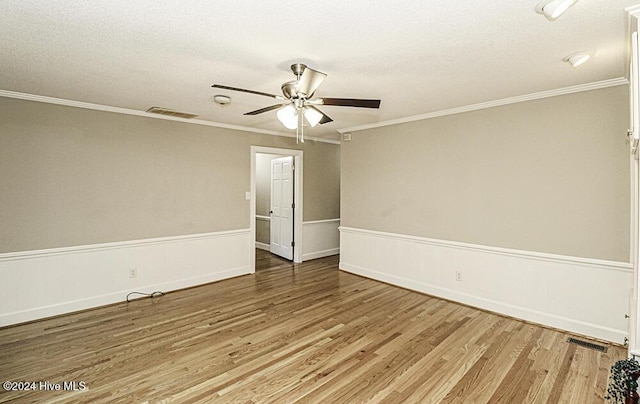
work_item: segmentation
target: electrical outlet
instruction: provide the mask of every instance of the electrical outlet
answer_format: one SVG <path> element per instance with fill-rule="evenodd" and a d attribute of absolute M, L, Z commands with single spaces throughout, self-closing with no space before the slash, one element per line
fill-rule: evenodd
<path fill-rule="evenodd" d="M 456 271 L 455 273 L 455 277 L 456 281 L 462 281 L 462 275 L 461 271 Z"/>
<path fill-rule="evenodd" d="M 137 276 L 137 268 L 135 267 L 133 267 L 129 269 L 129 277 L 132 278 L 136 278 Z"/>

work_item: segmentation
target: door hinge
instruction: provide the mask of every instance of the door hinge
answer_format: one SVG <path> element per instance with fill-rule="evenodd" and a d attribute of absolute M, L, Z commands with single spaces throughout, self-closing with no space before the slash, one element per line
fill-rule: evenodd
<path fill-rule="evenodd" d="M 295 203 L 292 203 L 291 206 L 292 209 L 295 209 Z"/>
<path fill-rule="evenodd" d="M 293 247 L 295 247 L 295 243 L 293 240 L 291 243 L 292 248 Z"/>

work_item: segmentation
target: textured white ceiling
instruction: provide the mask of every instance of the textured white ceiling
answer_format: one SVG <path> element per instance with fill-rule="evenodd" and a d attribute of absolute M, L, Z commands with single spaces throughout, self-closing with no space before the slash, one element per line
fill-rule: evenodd
<path fill-rule="evenodd" d="M 320 108 L 335 121 L 306 130 L 308 136 L 338 139 L 336 130 L 515 96 L 622 77 L 626 75 L 627 17 L 624 8 L 630 0 L 581 0 L 556 22 L 550 22 L 533 11 L 538 0 L 371 0 L 364 2 L 337 0 L 311 1 L 229 1 L 193 0 L 175 1 L 141 0 L 79 1 L 5 0 L 0 3 L 0 89 L 143 111 L 154 105 L 198 114 L 200 120 L 284 132 L 273 111 L 252 117 L 242 114 L 275 103 L 266 97 L 210 88 L 215 83 L 278 94 L 282 83 L 294 78 L 288 66 L 300 61 L 329 75 L 315 94 L 320 97 L 381 98 L 380 110 L 327 106 Z M 596 52 L 593 59 L 576 70 L 561 61 L 565 55 L 585 50 Z M 232 96 L 232 104 L 222 108 L 211 101 L 216 93 Z"/>

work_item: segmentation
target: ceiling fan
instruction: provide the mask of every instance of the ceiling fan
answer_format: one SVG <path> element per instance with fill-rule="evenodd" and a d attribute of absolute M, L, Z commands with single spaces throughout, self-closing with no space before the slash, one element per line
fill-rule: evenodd
<path fill-rule="evenodd" d="M 308 67 L 301 63 L 291 64 L 291 69 L 297 79 L 286 82 L 281 86 L 282 96 L 251 90 L 215 84 L 211 87 L 228 90 L 237 91 L 260 95 L 276 99 L 280 101 L 279 103 L 246 113 L 243 115 L 256 115 L 278 109 L 277 116 L 283 125 L 289 129 L 296 129 L 296 140 L 304 143 L 304 122 L 305 118 L 312 127 L 318 124 L 323 124 L 333 121 L 330 117 L 316 107 L 321 105 L 334 106 L 342 106 L 366 108 L 379 108 L 381 100 L 375 99 L 364 99 L 317 97 L 313 98 L 315 92 L 327 75 Z"/>

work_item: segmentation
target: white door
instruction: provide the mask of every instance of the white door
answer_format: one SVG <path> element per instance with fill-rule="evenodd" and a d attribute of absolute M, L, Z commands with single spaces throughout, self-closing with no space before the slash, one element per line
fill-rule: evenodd
<path fill-rule="evenodd" d="M 270 251 L 275 254 L 290 260 L 293 260 L 293 211 L 294 207 L 293 176 L 293 156 L 289 156 L 275 159 L 271 161 L 271 192 Z"/>

